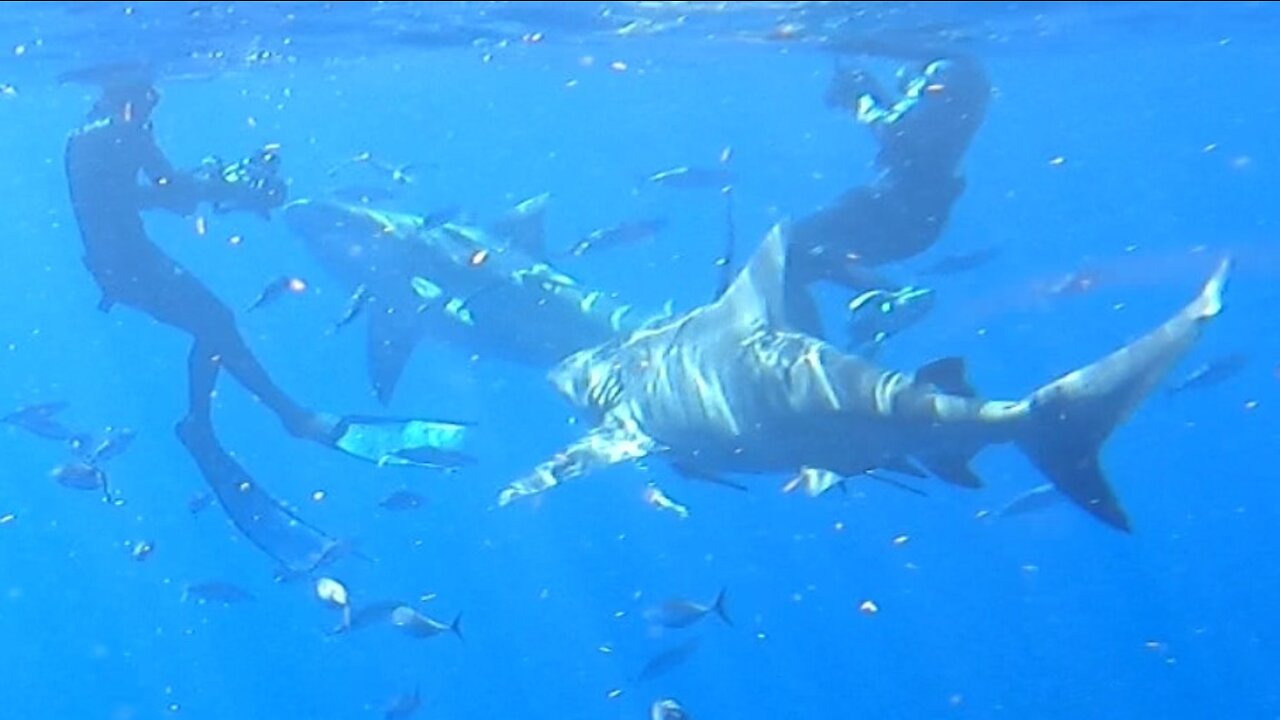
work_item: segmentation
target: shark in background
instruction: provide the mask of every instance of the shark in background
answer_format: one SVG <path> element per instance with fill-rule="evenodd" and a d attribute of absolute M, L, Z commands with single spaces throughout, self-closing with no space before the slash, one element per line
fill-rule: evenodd
<path fill-rule="evenodd" d="M 548 368 L 572 353 L 641 327 L 645 318 L 613 294 L 586 287 L 548 263 L 542 219 L 549 197 L 546 193 L 520 203 L 491 225 L 483 228 L 460 223 L 445 215 L 435 217 L 388 211 L 335 199 L 301 199 L 287 204 L 282 211 L 287 225 L 326 272 L 352 289 L 353 304 L 340 324 L 345 324 L 359 311 L 368 317 L 367 359 L 371 382 L 380 402 L 387 404 L 416 346 L 427 337 L 521 364 Z"/>
<path fill-rule="evenodd" d="M 1196 298 L 1160 326 L 1100 360 L 1051 381 L 1018 401 L 981 399 L 967 381 L 962 359 L 935 360 L 911 374 L 885 369 L 797 329 L 787 318 L 786 231 L 777 225 L 719 300 L 669 320 L 575 353 L 552 369 L 548 377 L 563 396 L 591 416 L 596 425 L 589 433 L 502 490 L 497 501 L 502 506 L 614 464 L 651 456 L 667 458 L 685 476 L 714 480 L 729 474 L 765 474 L 816 470 L 849 477 L 884 469 L 922 476 L 924 471 L 957 485 L 975 487 L 983 484 L 968 463 L 978 452 L 991 445 L 1013 443 L 1070 500 L 1111 527 L 1128 531 L 1131 523 L 1100 467 L 1099 450 L 1116 427 L 1127 419 L 1199 338 L 1205 325 L 1220 313 L 1229 263 L 1224 260 Z"/>

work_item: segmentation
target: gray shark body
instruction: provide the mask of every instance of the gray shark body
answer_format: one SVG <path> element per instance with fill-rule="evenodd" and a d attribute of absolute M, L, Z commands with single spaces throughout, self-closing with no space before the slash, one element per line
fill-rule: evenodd
<path fill-rule="evenodd" d="M 598 344 L 640 325 L 631 308 L 610 294 L 587 288 L 542 260 L 541 210 L 545 195 L 522 204 L 489 229 L 331 200 L 302 199 L 284 207 L 286 223 L 301 238 L 310 254 L 334 277 L 367 298 L 369 331 L 367 345 L 370 378 L 380 400 L 387 403 L 415 347 L 425 338 L 441 339 L 473 352 L 537 367 L 548 367 L 577 350 Z"/>
<path fill-rule="evenodd" d="M 1151 333 L 1104 358 L 1045 385 L 1020 401 L 979 399 L 965 380 L 963 362 L 953 358 L 928 364 L 912 375 L 885 369 L 793 328 L 784 313 L 786 242 L 782 229 L 776 227 L 726 292 L 716 301 L 672 320 L 568 357 L 551 372 L 550 379 L 569 400 L 592 415 L 598 425 L 586 436 L 507 487 L 498 498 L 502 505 L 608 465 L 659 453 L 687 474 L 711 479 L 725 472 L 754 474 L 816 469 L 849 476 L 883 468 L 920 474 L 921 467 L 948 481 L 969 487 L 982 484 L 969 466 L 970 458 L 989 445 L 1014 442 L 1065 495 L 1111 526 L 1127 530 L 1130 523 L 1100 469 L 1097 452 L 1112 430 L 1128 416 L 1193 344 L 1206 321 L 1219 313 L 1227 266 L 1225 262 L 1194 301 Z"/>

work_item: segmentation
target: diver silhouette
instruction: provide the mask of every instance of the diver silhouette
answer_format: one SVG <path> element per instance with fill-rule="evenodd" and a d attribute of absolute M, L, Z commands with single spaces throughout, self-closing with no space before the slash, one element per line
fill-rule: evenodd
<path fill-rule="evenodd" d="M 470 461 L 459 451 L 467 426 L 449 422 L 333 415 L 305 409 L 275 384 L 249 348 L 238 329 L 233 311 L 193 274 L 163 252 L 146 234 L 141 212 L 158 209 L 189 216 L 205 201 L 218 212 L 247 211 L 266 216 L 285 201 L 285 183 L 278 177 L 279 155 L 271 147 L 229 166 L 209 157 L 193 172 L 178 172 L 155 144 L 150 117 L 160 97 L 146 68 L 111 66 L 63 75 L 62 81 L 88 82 L 102 88 L 85 125 L 71 133 L 66 145 L 65 166 L 72 205 L 84 245 L 83 262 L 103 292 L 99 308 L 105 312 L 117 305 L 129 306 L 190 335 L 194 339 L 188 360 L 188 413 L 175 430 L 234 519 L 264 510 L 262 504 L 234 508 L 236 494 L 225 492 L 231 479 L 242 485 L 247 475 L 223 450 L 212 433 L 212 394 L 223 369 L 271 410 L 291 434 L 379 464 L 451 467 Z M 151 182 L 140 185 L 140 173 Z M 294 518 L 280 515 L 280 523 Z"/>
<path fill-rule="evenodd" d="M 966 188 L 959 167 L 971 140 L 984 119 L 991 92 L 988 76 L 977 59 L 961 54 L 948 55 L 863 41 L 854 48 L 869 55 L 935 57 L 911 73 L 904 67 L 898 72 L 899 90 L 896 99 L 862 68 L 838 68 L 826 94 L 827 105 L 846 110 L 872 131 L 880 148 L 874 162 L 878 174 L 871 183 L 849 190 L 828 206 L 793 223 L 790 262 L 802 286 L 823 279 L 864 294 L 849 304 L 851 312 L 870 312 L 880 317 L 854 319 L 852 324 L 871 336 L 888 335 L 919 319 L 932 305 L 932 291 L 915 287 L 900 287 L 877 273 L 877 267 L 911 258 L 932 247 L 944 230 L 953 206 Z"/>

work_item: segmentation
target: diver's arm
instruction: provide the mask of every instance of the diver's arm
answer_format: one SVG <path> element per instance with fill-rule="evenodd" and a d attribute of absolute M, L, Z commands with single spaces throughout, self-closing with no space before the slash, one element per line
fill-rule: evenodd
<path fill-rule="evenodd" d="M 183 216 L 193 214 L 202 198 L 196 179 L 189 173 L 177 171 L 156 144 L 149 123 L 138 136 L 140 168 L 151 183 L 139 189 L 140 208 L 168 210 Z"/>

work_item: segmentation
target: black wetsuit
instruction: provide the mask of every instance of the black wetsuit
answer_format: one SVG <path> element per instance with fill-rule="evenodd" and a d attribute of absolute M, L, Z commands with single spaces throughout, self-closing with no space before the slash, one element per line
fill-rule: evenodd
<path fill-rule="evenodd" d="M 224 367 L 243 385 L 272 409 L 291 432 L 302 434 L 312 416 L 275 385 L 249 349 L 238 330 L 233 311 L 192 274 L 160 250 L 146 235 L 141 212 L 148 209 L 165 209 L 185 215 L 193 212 L 203 193 L 190 174 L 176 172 L 154 142 L 149 123 L 128 122 L 118 117 L 96 118 L 72 134 L 67 143 L 65 161 L 71 199 L 85 248 L 83 261 L 103 292 L 100 308 L 106 311 L 116 304 L 125 304 L 191 335 L 194 341 L 189 360 L 190 421 L 209 422 L 211 397 L 220 367 Z M 151 180 L 149 185 L 139 184 L 139 173 Z"/>
<path fill-rule="evenodd" d="M 879 173 L 873 183 L 846 192 L 835 203 L 793 223 L 791 262 L 802 281 L 829 280 L 858 291 L 891 287 L 872 268 L 916 256 L 937 241 L 965 184 L 957 169 L 969 144 L 984 117 L 990 93 L 990 86 L 982 67 L 972 58 L 957 57 L 932 62 L 905 84 L 901 99 L 887 105 L 883 92 L 863 73 L 851 71 L 837 77 L 828 101 L 852 110 L 860 121 L 872 128 L 881 147 L 874 163 Z"/>

